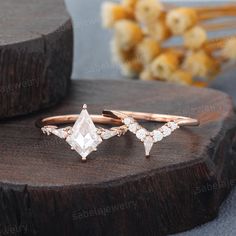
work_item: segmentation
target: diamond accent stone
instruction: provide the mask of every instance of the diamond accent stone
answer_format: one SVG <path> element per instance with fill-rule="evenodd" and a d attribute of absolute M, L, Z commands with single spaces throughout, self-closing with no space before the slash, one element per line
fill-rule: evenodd
<path fill-rule="evenodd" d="M 41 128 L 42 132 L 47 135 L 51 135 L 53 130 L 57 129 L 57 126 L 45 126 Z"/>
<path fill-rule="evenodd" d="M 129 127 L 128 127 L 130 132 L 135 133 L 136 133 L 136 132 L 139 127 L 138 123 L 132 123 L 134 124 L 130 124 Z"/>
<path fill-rule="evenodd" d="M 144 139 L 146 136 L 148 132 L 146 129 L 142 128 L 140 129 L 136 132 L 136 137 L 141 140 L 145 140 Z"/>
<path fill-rule="evenodd" d="M 124 118 L 124 121 L 123 121 L 125 125 L 129 126 L 130 125 L 134 122 L 134 119 L 130 117 L 128 117 Z"/>
<path fill-rule="evenodd" d="M 62 139 L 66 139 L 68 135 L 68 133 L 63 129 L 55 129 L 54 131 L 53 129 L 51 133 L 57 136 Z"/>
<path fill-rule="evenodd" d="M 84 106 L 82 111 L 80 114 L 78 119 L 72 128 L 72 134 L 68 136 L 66 140 L 72 148 L 74 150 L 80 154 L 82 158 L 82 160 L 86 160 L 86 158 L 91 152 L 96 151 L 96 147 L 102 142 L 102 138 L 97 134 L 97 129 L 94 124 L 86 109 L 86 106 Z"/>
<path fill-rule="evenodd" d="M 171 129 L 166 126 L 163 126 L 161 129 L 161 131 L 164 137 L 166 137 L 170 135 L 172 131 L 171 130 Z"/>
<path fill-rule="evenodd" d="M 107 130 L 103 130 L 101 134 L 101 138 L 107 140 L 105 139 L 109 139 L 117 135 L 117 131 Z"/>
<path fill-rule="evenodd" d="M 150 155 L 150 152 L 153 146 L 154 142 L 153 138 L 151 136 L 147 136 L 144 140 L 145 155 L 148 156 Z"/>
<path fill-rule="evenodd" d="M 155 142 L 158 142 L 162 140 L 163 138 L 163 134 L 158 130 L 154 130 L 153 133 L 153 138 Z"/>
<path fill-rule="evenodd" d="M 178 124 L 174 122 L 170 122 L 166 125 L 173 131 L 179 128 Z"/>

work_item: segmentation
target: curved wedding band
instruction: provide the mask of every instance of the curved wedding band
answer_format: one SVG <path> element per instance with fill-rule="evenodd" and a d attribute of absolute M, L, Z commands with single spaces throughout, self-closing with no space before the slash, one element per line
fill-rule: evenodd
<path fill-rule="evenodd" d="M 193 119 L 189 117 L 171 115 L 157 114 L 138 112 L 127 111 L 111 110 L 104 110 L 102 115 L 112 118 L 117 119 L 121 119 L 123 123 L 131 133 L 134 133 L 138 139 L 144 143 L 145 152 L 146 156 L 149 156 L 154 143 L 160 142 L 164 138 L 168 136 L 177 129 L 182 126 L 197 126 L 201 123 L 196 119 Z M 150 132 L 139 124 L 137 120 L 153 121 L 158 122 L 166 122 L 166 124 L 161 127 Z"/>
<path fill-rule="evenodd" d="M 115 119 L 121 119 L 127 117 L 127 116 L 132 117 L 137 120 L 141 120 L 157 122 L 174 122 L 178 123 L 179 126 L 197 126 L 201 123 L 196 119 L 194 119 L 189 117 L 173 115 L 162 114 L 158 114 L 141 112 L 126 111 L 116 110 L 105 110 L 104 109 L 103 114 L 105 117 L 109 117 Z"/>
<path fill-rule="evenodd" d="M 71 149 L 79 153 L 82 158 L 82 160 L 86 160 L 86 157 L 92 152 L 97 150 L 97 146 L 104 140 L 116 136 L 120 136 L 126 133 L 128 130 L 126 126 L 122 124 L 121 120 L 112 118 L 105 117 L 101 115 L 89 115 L 87 111 L 87 105 L 84 105 L 80 115 L 74 115 L 54 116 L 42 119 L 37 121 L 36 124 L 41 129 L 43 133 L 49 135 L 53 134 L 57 136 L 62 139 L 65 139 L 67 143 L 71 146 Z M 114 127 L 110 129 L 105 129 L 100 127 L 96 128 L 94 123 L 113 125 L 122 125 L 118 127 Z M 75 122 L 73 127 L 58 128 L 56 125 L 68 124 Z"/>

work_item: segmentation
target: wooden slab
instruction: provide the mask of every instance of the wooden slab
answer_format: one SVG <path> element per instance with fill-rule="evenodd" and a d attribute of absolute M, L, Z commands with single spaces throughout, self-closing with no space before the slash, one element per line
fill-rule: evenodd
<path fill-rule="evenodd" d="M 54 105 L 62 99 L 66 94 L 70 78 L 72 67 L 72 58 L 73 38 L 71 21 L 69 19 L 63 0 L 23 0 L 19 1 L 11 0 L 0 0 L 0 119 L 30 113 L 40 109 Z"/>
<path fill-rule="evenodd" d="M 74 82 L 69 96 L 61 105 L 42 113 L 3 122 L 0 125 L 0 225 L 10 227 L 15 226 L 27 235 L 49 236 L 53 235 L 110 236 L 150 235 L 161 236 L 186 230 L 207 222 L 213 219 L 217 216 L 220 205 L 235 184 L 236 174 L 236 118 L 230 98 L 223 93 L 208 89 L 186 88 L 159 82 L 152 83 L 115 81 L 81 81 Z M 148 160 L 144 156 L 144 145 L 138 141 L 135 136 L 129 133 L 124 137 L 114 138 L 103 143 L 98 147 L 98 151 L 89 156 L 87 163 L 82 163 L 78 155 L 63 141 L 53 136 L 44 136 L 35 126 L 35 122 L 39 117 L 63 114 L 79 113 L 83 103 L 88 103 L 89 113 L 100 113 L 105 108 L 174 114 L 194 117 L 200 119 L 201 127 L 194 127 L 182 128 L 163 141 L 153 147 L 152 155 Z M 150 123 L 144 123 L 148 129 L 153 129 L 158 124 Z"/>

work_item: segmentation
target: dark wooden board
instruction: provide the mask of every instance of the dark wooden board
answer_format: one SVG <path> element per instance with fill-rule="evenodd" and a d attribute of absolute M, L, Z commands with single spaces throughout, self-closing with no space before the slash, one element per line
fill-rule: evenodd
<path fill-rule="evenodd" d="M 73 34 L 72 25 L 65 7 L 63 0 L 22 0 L 18 1 L 12 0 L 0 0 L 0 119 L 30 113 L 37 110 L 54 105 L 64 97 L 68 88 L 72 68 Z"/>
<path fill-rule="evenodd" d="M 81 81 L 74 82 L 69 96 L 58 106 L 45 112 L 1 122 L 0 127 L 0 226 L 9 229 L 15 227 L 26 235 L 48 235 L 113 236 L 150 235 L 160 236 L 189 229 L 214 219 L 217 215 L 221 203 L 227 196 L 234 184 L 236 177 L 236 121 L 232 103 L 228 96 L 223 93 L 214 90 L 189 88 L 158 82 L 149 83 L 116 81 Z M 35 121 L 43 116 L 64 114 L 79 113 L 83 103 L 88 103 L 89 113 L 100 113 L 104 108 L 133 110 L 138 111 L 164 113 L 191 116 L 199 119 L 201 123 L 200 127 L 194 127 L 182 128 L 166 139 L 153 147 L 152 155 L 148 160 L 144 156 L 144 146 L 132 134 L 128 134 L 124 137 L 114 138 L 103 143 L 98 147 L 98 151 L 89 156 L 87 163 L 82 163 L 78 155 L 63 141 L 54 136 L 44 136 L 35 125 Z M 153 123 L 144 123 L 147 128 L 152 129 L 157 125 Z"/>

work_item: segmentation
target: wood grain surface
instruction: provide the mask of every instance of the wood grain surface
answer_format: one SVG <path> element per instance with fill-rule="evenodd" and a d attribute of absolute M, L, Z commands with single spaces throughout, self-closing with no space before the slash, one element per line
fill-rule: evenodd
<path fill-rule="evenodd" d="M 0 225 L 6 225 L 10 227 L 23 225 L 28 227 L 20 229 L 23 235 L 66 235 L 107 236 L 150 235 L 161 236 L 186 230 L 209 221 L 216 217 L 220 206 L 234 185 L 236 160 L 236 120 L 231 99 L 224 93 L 208 89 L 189 88 L 158 82 L 145 83 L 141 82 L 107 81 L 85 81 L 73 82 L 70 94 L 61 104 L 42 113 L 37 113 L 30 116 L 1 121 L 0 128 L 0 213 Z M 125 137 L 115 138 L 105 141 L 98 147 L 98 151 L 89 156 L 87 163 L 83 163 L 76 152 L 70 150 L 68 144 L 54 136 L 44 136 L 34 124 L 39 117 L 64 114 L 79 113 L 83 103 L 88 103 L 88 112 L 100 114 L 103 109 L 118 109 L 171 114 L 189 116 L 199 119 L 201 123 L 200 127 L 181 128 L 166 139 L 154 146 L 150 158 L 145 159 L 143 144 L 137 140 L 135 136 L 129 133 Z M 150 131 L 160 124 L 150 123 L 143 123 Z"/>
<path fill-rule="evenodd" d="M 72 68 L 73 32 L 71 22 L 65 7 L 63 0 L 23 0 L 19 1 L 11 0 L 8 1 L 0 0 L 0 119 L 30 113 L 37 110 L 54 105 L 64 97 L 67 91 L 70 79 Z"/>

